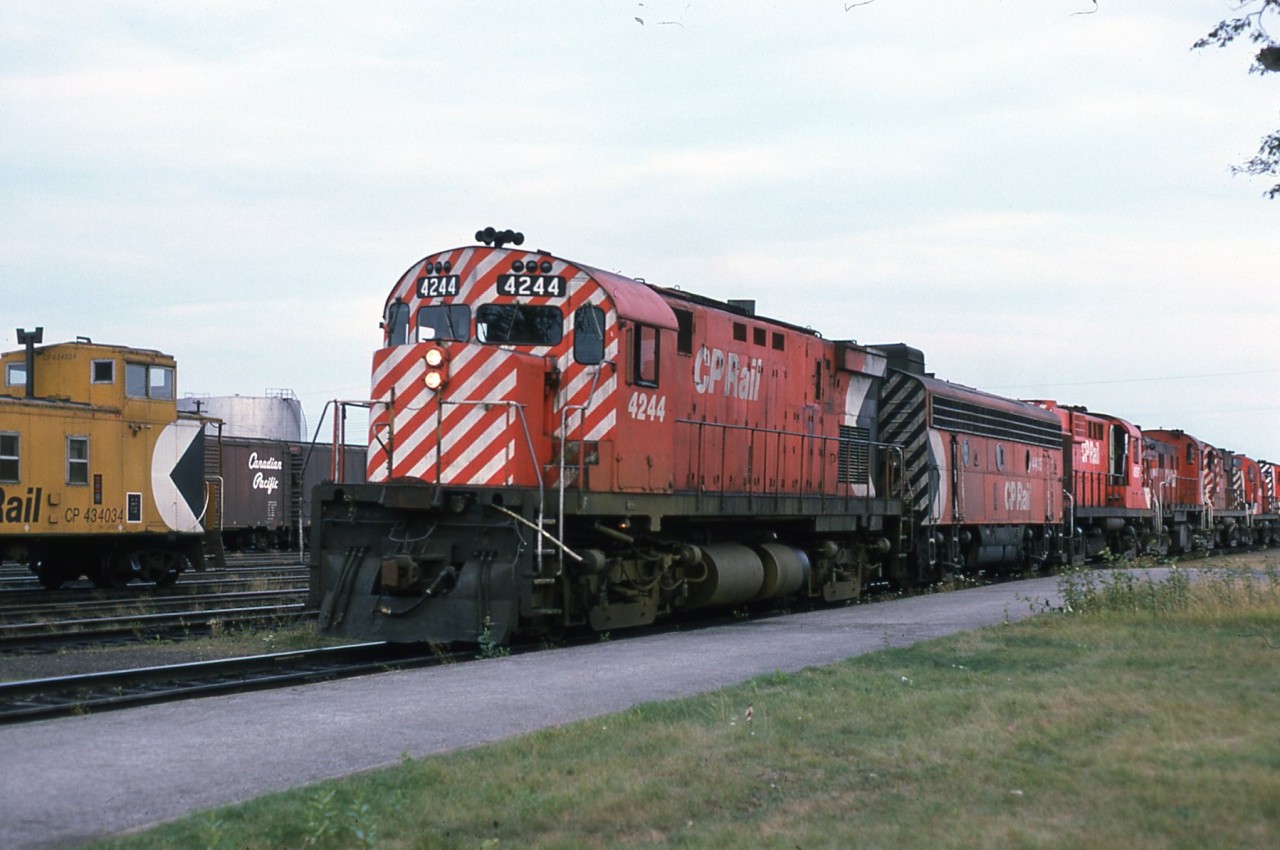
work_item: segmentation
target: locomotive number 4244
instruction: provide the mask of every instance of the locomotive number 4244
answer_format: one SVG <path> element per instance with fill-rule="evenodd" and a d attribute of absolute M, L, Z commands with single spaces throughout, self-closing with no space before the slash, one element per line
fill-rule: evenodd
<path fill-rule="evenodd" d="M 496 289 L 498 295 L 515 296 L 538 296 L 561 297 L 566 294 L 565 277 L 557 275 L 528 275 L 504 274 L 498 276 Z"/>
<path fill-rule="evenodd" d="M 655 393 L 647 393 L 640 391 L 634 391 L 631 396 L 628 403 L 628 412 L 633 418 L 643 421 L 664 421 L 665 417 L 666 397 Z"/>

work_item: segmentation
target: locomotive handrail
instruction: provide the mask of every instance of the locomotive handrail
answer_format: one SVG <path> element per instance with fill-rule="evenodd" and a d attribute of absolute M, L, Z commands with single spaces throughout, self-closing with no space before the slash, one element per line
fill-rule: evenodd
<path fill-rule="evenodd" d="M 471 406 L 504 406 L 514 411 L 521 425 L 532 468 L 536 476 L 538 495 L 537 522 L 535 527 L 539 534 L 555 540 L 544 528 L 545 490 L 542 472 L 524 414 L 524 404 L 510 400 L 494 400 L 478 399 L 448 400 L 440 399 L 438 409 L 442 417 L 444 405 Z M 436 483 L 443 485 L 442 452 L 438 446 L 436 453 Z M 537 571 L 541 576 L 543 567 L 542 547 L 538 545 L 535 549 Z M 565 548 L 562 542 L 556 541 L 561 548 Z"/>
<path fill-rule="evenodd" d="M 561 412 L 560 444 L 559 451 L 557 529 L 563 536 L 565 525 L 565 497 L 566 483 L 565 474 L 566 466 L 565 462 L 568 442 L 568 419 L 570 411 L 577 411 L 579 415 L 579 427 L 585 422 L 585 413 L 595 395 L 603 369 L 606 364 L 616 369 L 616 364 L 612 361 L 601 361 L 596 367 L 585 401 L 577 405 L 566 405 Z M 579 439 L 579 447 L 576 480 L 581 491 L 585 465 L 585 448 L 582 444 L 585 440 Z M 556 577 L 560 576 L 561 570 L 557 568 Z M 566 548 L 558 540 L 556 545 Z M 575 559 L 582 561 L 576 554 Z"/>

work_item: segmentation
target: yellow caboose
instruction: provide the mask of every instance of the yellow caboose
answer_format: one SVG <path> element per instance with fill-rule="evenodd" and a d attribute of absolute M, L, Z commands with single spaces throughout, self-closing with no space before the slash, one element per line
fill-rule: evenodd
<path fill-rule="evenodd" d="M 135 577 L 169 585 L 185 567 L 204 569 L 203 539 L 206 508 L 204 437 L 200 417 L 178 413 L 176 401 L 176 362 L 159 351 L 93 343 L 85 338 L 40 347 L 42 328 L 33 332 L 17 331 L 24 348 L 0 356 L 0 558 L 25 562 L 47 588 L 85 575 L 100 586 L 120 587 Z"/>

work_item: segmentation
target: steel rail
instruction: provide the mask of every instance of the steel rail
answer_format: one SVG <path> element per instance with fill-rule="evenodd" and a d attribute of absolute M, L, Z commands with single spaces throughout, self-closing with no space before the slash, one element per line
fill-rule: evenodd
<path fill-rule="evenodd" d="M 38 651 L 46 647 L 78 643 L 152 639 L 159 637 L 178 635 L 187 636 L 193 633 L 209 634 L 217 627 L 236 627 L 263 622 L 296 621 L 315 614 L 302 602 L 271 606 L 259 606 L 150 614 L 134 614 L 115 617 L 101 617 L 75 621 L 75 629 L 50 630 L 49 625 L 19 629 L 0 627 L 0 654 Z"/>
<path fill-rule="evenodd" d="M 450 661 L 448 656 L 376 642 L 180 664 L 0 683 L 0 724 L 107 710 L 152 703 L 293 685 Z"/>

